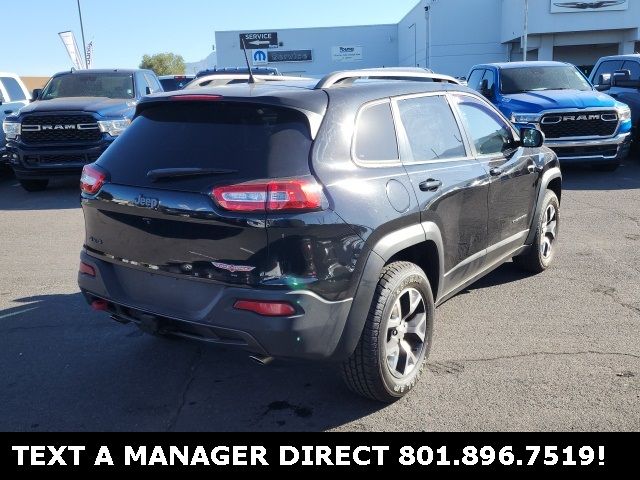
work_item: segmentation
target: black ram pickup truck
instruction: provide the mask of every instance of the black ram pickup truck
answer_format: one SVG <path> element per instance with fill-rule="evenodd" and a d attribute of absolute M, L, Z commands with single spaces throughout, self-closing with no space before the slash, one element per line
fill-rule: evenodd
<path fill-rule="evenodd" d="M 128 127 L 135 112 L 136 105 L 145 95 L 164 91 L 155 73 L 148 70 L 113 70 L 86 70 L 65 72 L 54 75 L 43 90 L 34 91 L 34 101 L 16 114 L 5 119 L 3 129 L 6 136 L 9 160 L 17 178 L 25 189 L 31 192 L 45 190 L 52 177 L 74 175 L 79 177 L 84 166 L 96 161 L 112 142 Z"/>

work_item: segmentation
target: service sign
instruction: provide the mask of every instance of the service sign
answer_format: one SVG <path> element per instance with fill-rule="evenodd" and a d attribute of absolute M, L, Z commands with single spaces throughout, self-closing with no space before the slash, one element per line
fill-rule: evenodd
<path fill-rule="evenodd" d="M 272 48 L 278 48 L 279 45 L 277 32 L 263 32 L 261 33 L 244 33 L 240 34 L 240 48 L 242 48 L 243 42 L 247 49 L 258 50 Z"/>
<path fill-rule="evenodd" d="M 551 0 L 551 13 L 566 13 L 589 12 L 594 12 L 618 10 L 627 10 L 629 6 L 629 0 L 593 0 L 577 1 L 555 0 Z"/>
<path fill-rule="evenodd" d="M 363 47 L 359 46 L 333 46 L 332 49 L 332 60 L 335 62 L 357 62 L 363 60 Z"/>
<path fill-rule="evenodd" d="M 295 50 L 287 51 L 278 50 L 274 51 L 268 51 L 268 63 L 291 62 L 309 62 L 313 61 L 313 55 L 312 50 Z"/>

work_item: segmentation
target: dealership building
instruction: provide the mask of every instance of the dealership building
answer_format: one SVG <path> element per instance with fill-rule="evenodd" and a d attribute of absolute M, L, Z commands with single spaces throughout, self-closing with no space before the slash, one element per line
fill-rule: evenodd
<path fill-rule="evenodd" d="M 241 43 L 244 38 L 250 59 L 255 66 L 276 67 L 284 74 L 318 76 L 334 70 L 358 68 L 400 66 L 428 67 L 437 72 L 458 76 L 465 76 L 472 66 L 479 63 L 521 60 L 523 56 L 522 42 L 525 22 L 525 0 L 421 0 L 400 22 L 382 25 L 271 30 L 268 25 L 258 31 L 221 31 L 215 33 L 216 53 L 203 62 L 192 64 L 190 71 L 202 67 L 230 67 L 245 64 Z M 580 66 L 591 67 L 600 56 L 640 52 L 640 0 L 528 0 L 528 59 L 567 61 Z"/>

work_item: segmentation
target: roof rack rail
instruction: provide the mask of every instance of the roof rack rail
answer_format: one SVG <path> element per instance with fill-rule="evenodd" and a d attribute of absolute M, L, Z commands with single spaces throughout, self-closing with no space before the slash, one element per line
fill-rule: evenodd
<path fill-rule="evenodd" d="M 394 67 L 392 68 L 377 68 L 334 72 L 321 79 L 315 88 L 318 89 L 330 88 L 336 85 L 351 85 L 357 80 L 363 79 L 402 80 L 423 82 L 428 81 L 457 84 L 461 82 L 450 76 L 433 73 L 427 70 L 413 67 L 409 68 Z"/>

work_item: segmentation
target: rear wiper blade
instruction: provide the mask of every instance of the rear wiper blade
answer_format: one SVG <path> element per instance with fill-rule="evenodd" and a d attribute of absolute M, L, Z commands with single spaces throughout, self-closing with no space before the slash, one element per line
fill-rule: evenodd
<path fill-rule="evenodd" d="M 157 181 L 165 179 L 194 177 L 203 176 L 224 175 L 238 172 L 237 170 L 227 169 L 217 169 L 195 168 L 171 168 L 167 169 L 160 169 L 149 171 L 146 176 L 153 181 Z"/>

